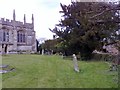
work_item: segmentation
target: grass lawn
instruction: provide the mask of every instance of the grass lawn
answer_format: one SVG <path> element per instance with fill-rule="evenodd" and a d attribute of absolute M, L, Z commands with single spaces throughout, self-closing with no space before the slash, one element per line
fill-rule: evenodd
<path fill-rule="evenodd" d="M 108 64 L 102 61 L 94 61 L 88 62 L 82 61 L 78 61 L 79 67 L 81 70 L 82 71 L 78 73 L 74 71 L 73 67 L 73 63 L 72 60 L 63 59 L 59 56 L 53 56 L 31 55 L 6 55 L 8 56 L 3 56 L 2 62 L 6 65 L 10 65 L 10 66 L 15 68 L 15 71 L 4 74 L 2 74 L 2 84 L 3 88 L 117 88 L 117 79 L 118 75 L 117 72 L 113 71 L 110 72 L 108 68 L 109 68 Z"/>

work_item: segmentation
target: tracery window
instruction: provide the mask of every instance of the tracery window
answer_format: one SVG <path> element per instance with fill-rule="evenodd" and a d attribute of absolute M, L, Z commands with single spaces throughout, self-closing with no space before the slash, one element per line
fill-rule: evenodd
<path fill-rule="evenodd" d="M 18 31 L 17 34 L 17 42 L 24 43 L 25 43 L 25 33 L 21 31 Z"/>
<path fill-rule="evenodd" d="M 4 29 L 3 34 L 3 40 L 1 41 L 5 42 L 9 42 L 9 31 L 5 31 Z"/>

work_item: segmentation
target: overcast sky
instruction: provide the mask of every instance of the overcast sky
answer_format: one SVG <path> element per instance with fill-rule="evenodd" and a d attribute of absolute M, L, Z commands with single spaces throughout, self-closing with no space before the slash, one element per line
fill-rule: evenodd
<path fill-rule="evenodd" d="M 16 20 L 19 21 L 23 21 L 24 14 L 26 14 L 26 17 L 27 23 L 31 22 L 32 13 L 34 14 L 35 24 L 35 28 L 34 28 L 36 32 L 36 35 L 37 39 L 42 38 L 52 39 L 53 37 L 53 33 L 49 31 L 48 27 L 49 28 L 51 28 L 51 29 L 55 27 L 55 23 L 56 25 L 59 21 L 61 17 L 60 13 L 58 12 L 61 10 L 60 3 L 65 4 L 67 5 L 71 3 L 71 0 L 0 0 L 0 18 L 4 18 L 11 19 L 13 18 L 13 9 L 15 9 L 16 13 Z M 82 0 L 85 1 L 87 0 Z M 117 0 L 113 0 L 115 1 Z"/>
<path fill-rule="evenodd" d="M 54 28 L 55 24 L 57 24 L 59 22 L 61 15 L 59 13 L 60 9 L 61 11 L 60 3 L 66 4 L 70 4 L 71 0 L 0 0 L 0 18 L 11 19 L 13 18 L 13 9 L 15 9 L 16 15 L 16 20 L 18 21 L 22 21 L 23 23 L 23 18 L 25 13 L 26 15 L 26 19 L 27 23 L 31 23 L 32 12 L 34 14 L 35 24 L 35 28 L 34 28 L 36 32 L 36 35 L 37 39 L 43 37 L 41 38 L 45 38 L 49 39 L 53 38 L 53 33 L 50 32 L 48 28 Z"/>

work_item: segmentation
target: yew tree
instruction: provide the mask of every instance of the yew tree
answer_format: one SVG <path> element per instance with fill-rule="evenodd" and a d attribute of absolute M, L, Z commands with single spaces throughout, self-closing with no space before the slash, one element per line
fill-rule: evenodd
<path fill-rule="evenodd" d="M 71 4 L 67 5 L 60 4 L 62 9 L 60 12 L 62 15 L 61 19 L 54 29 L 50 29 L 50 31 L 51 31 L 57 35 L 61 41 L 59 43 L 63 49 L 63 53 L 64 53 L 67 55 L 72 55 L 73 53 L 78 54 L 80 51 L 82 58 L 86 59 L 86 60 L 91 58 L 93 50 L 97 49 L 101 49 L 104 39 L 112 38 L 110 37 L 112 36 L 114 37 L 116 33 L 115 33 L 118 28 L 118 23 L 120 20 L 120 19 L 118 16 L 117 12 L 120 8 L 119 9 L 119 4 L 102 2 L 72 2 Z"/>

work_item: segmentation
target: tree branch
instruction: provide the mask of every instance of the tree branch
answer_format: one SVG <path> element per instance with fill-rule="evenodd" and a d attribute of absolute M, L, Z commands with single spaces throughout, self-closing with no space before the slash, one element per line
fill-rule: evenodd
<path fill-rule="evenodd" d="M 103 11 L 102 12 L 95 15 L 89 18 L 91 19 L 101 15 L 107 11 L 111 10 L 109 9 Z"/>
<path fill-rule="evenodd" d="M 109 9 L 102 11 L 102 12 L 95 15 L 89 18 L 92 19 L 96 17 L 101 15 L 107 11 L 114 10 L 120 10 L 120 7 L 113 9 Z"/>

